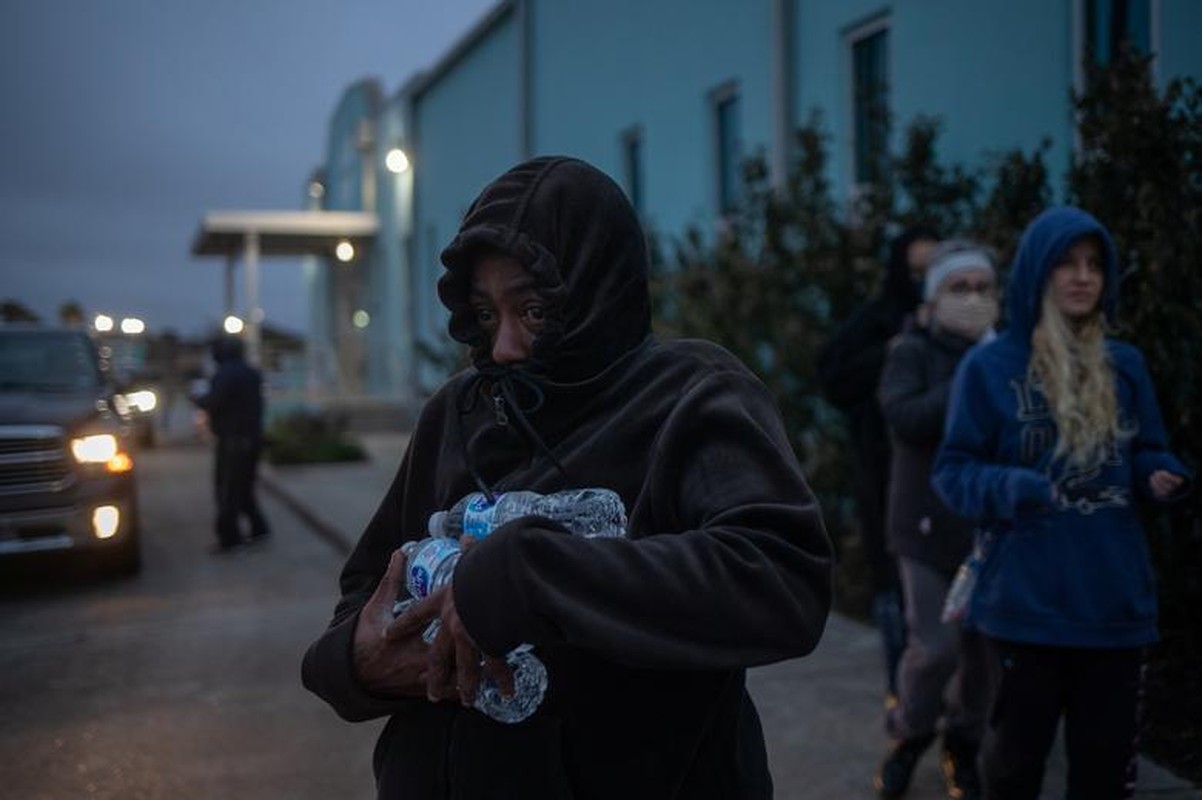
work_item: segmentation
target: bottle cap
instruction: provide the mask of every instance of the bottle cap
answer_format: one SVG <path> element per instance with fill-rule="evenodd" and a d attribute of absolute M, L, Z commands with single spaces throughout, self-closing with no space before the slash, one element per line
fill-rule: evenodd
<path fill-rule="evenodd" d="M 440 510 L 435 512 L 429 517 L 428 524 L 428 532 L 431 536 L 440 537 L 447 537 L 446 526 L 447 511 Z"/>

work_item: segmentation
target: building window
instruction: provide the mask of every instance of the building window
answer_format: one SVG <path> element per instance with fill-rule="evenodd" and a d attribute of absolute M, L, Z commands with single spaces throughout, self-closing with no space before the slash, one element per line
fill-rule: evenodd
<path fill-rule="evenodd" d="M 716 190 L 718 211 L 723 218 L 732 214 L 738 209 L 741 197 L 741 175 L 742 149 L 740 117 L 740 101 L 737 84 L 731 83 L 718 88 L 710 94 L 714 118 L 716 169 Z"/>
<path fill-rule="evenodd" d="M 857 27 L 846 36 L 850 50 L 853 176 L 856 185 L 874 182 L 882 178 L 888 155 L 889 121 L 889 34 L 887 17 Z"/>
<path fill-rule="evenodd" d="M 1117 58 L 1124 47 L 1129 47 L 1139 54 L 1147 54 L 1153 51 L 1152 34 L 1153 0 L 1083 0 L 1083 15 L 1082 26 L 1084 50 L 1083 57 L 1087 63 L 1097 66 L 1105 66 Z"/>
<path fill-rule="evenodd" d="M 623 170 L 628 197 L 635 210 L 641 218 L 644 212 L 644 145 L 641 127 L 635 126 L 623 133 L 621 144 L 622 148 Z"/>

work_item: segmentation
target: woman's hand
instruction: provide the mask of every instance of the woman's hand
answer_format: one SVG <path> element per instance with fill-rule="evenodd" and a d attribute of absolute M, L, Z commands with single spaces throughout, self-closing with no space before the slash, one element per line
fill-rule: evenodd
<path fill-rule="evenodd" d="M 486 673 L 496 681 L 505 695 L 511 695 L 513 690 L 512 672 L 504 659 L 487 656 L 481 652 L 461 621 L 456 608 L 452 587 L 448 584 L 411 606 L 390 625 L 385 635 L 389 640 L 406 641 L 415 635 L 420 636 L 430 621 L 436 618 L 440 621 L 438 631 L 428 650 L 425 667 L 425 690 L 428 699 L 433 702 L 457 697 L 462 705 L 470 708 L 474 703 L 482 674 Z"/>
<path fill-rule="evenodd" d="M 353 648 L 354 667 L 357 676 L 366 689 L 378 694 L 420 697 L 426 694 L 426 675 L 429 646 L 421 637 L 424 624 L 409 636 L 387 636 L 395 620 L 392 608 L 398 593 L 405 557 L 397 550 L 392 553 L 388 568 L 372 596 L 360 612 L 355 630 Z"/>
<path fill-rule="evenodd" d="M 1154 497 L 1160 501 L 1168 498 L 1177 491 L 1185 481 L 1184 477 L 1165 470 L 1156 470 L 1149 478 L 1149 486 Z"/>

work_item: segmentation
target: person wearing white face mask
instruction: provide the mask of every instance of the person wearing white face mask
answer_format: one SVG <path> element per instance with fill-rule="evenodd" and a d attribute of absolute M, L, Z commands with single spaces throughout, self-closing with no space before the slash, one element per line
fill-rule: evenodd
<path fill-rule="evenodd" d="M 979 796 L 975 767 L 987 697 L 984 662 L 975 635 L 940 620 L 943 602 L 956 570 L 972 546 L 973 524 L 957 516 L 936 496 L 930 484 L 931 469 L 941 439 L 953 375 L 962 357 L 978 341 L 991 337 L 998 314 L 996 277 L 992 259 L 986 250 L 966 240 L 940 243 L 924 280 L 923 324 L 897 337 L 886 360 L 877 395 L 893 442 L 886 531 L 890 550 L 897 556 L 909 636 L 898 669 L 898 703 L 886 713 L 886 728 L 893 742 L 873 781 L 881 797 L 899 797 L 907 790 L 916 764 L 942 727 L 941 765 L 949 796 L 966 800 Z"/>

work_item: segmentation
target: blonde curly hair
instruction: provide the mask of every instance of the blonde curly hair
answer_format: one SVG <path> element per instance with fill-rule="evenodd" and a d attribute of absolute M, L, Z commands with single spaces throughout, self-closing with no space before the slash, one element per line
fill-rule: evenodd
<path fill-rule="evenodd" d="M 1033 349 L 1028 375 L 1042 388 L 1059 433 L 1054 454 L 1055 459 L 1062 457 L 1074 468 L 1091 468 L 1104 464 L 1113 443 L 1132 434 L 1119 420 L 1115 371 L 1105 344 L 1106 323 L 1100 309 L 1080 321 L 1069 321 L 1055 304 L 1049 281 L 1043 294 L 1039 321 L 1033 331 L 1031 339 Z"/>

